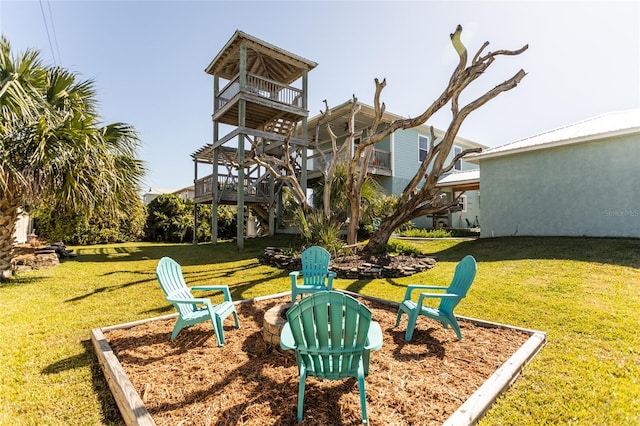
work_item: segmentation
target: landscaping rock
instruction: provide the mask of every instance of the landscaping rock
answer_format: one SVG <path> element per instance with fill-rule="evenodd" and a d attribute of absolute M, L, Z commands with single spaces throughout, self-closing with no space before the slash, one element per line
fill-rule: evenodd
<path fill-rule="evenodd" d="M 433 268 L 436 264 L 436 258 L 429 256 L 417 256 L 391 255 L 384 253 L 379 255 L 361 254 L 332 258 L 329 269 L 335 272 L 339 278 L 356 279 L 396 278 L 407 276 Z M 290 271 L 301 270 L 302 266 L 299 255 L 288 255 L 281 249 L 274 247 L 266 247 L 261 262 L 278 268 Z"/>

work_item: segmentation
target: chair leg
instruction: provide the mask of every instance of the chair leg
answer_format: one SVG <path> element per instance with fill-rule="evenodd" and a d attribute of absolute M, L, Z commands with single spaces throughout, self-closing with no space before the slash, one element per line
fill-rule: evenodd
<path fill-rule="evenodd" d="M 235 324 L 235 328 L 238 329 L 240 328 L 240 326 L 237 313 L 235 310 L 232 313 L 232 314 L 234 318 Z"/>
<path fill-rule="evenodd" d="M 405 339 L 407 342 L 411 341 L 412 337 L 416 325 L 418 314 L 417 316 L 417 311 L 408 314 L 408 319 L 407 330 L 405 334 Z"/>
<path fill-rule="evenodd" d="M 404 311 L 403 311 L 402 307 L 399 307 L 396 321 L 395 325 L 396 327 L 400 324 L 402 315 Z"/>
<path fill-rule="evenodd" d="M 170 340 L 172 341 L 175 340 L 175 339 L 179 333 L 179 332 L 187 325 L 183 323 L 180 317 L 177 320 L 175 325 L 174 326 Z"/>
<path fill-rule="evenodd" d="M 358 384 L 360 396 L 361 407 L 362 419 L 362 423 L 366 424 L 368 423 L 366 407 L 366 403 L 365 386 L 364 377 L 360 375 L 359 374 L 358 380 Z"/>
<path fill-rule="evenodd" d="M 298 398 L 297 415 L 297 421 L 300 422 L 302 421 L 303 417 L 304 395 L 306 376 L 306 371 L 303 367 L 300 372 L 300 378 Z"/>
<path fill-rule="evenodd" d="M 222 320 L 219 315 L 215 314 L 212 319 L 213 326 L 216 337 L 218 342 L 218 346 L 223 346 L 225 342 L 224 337 L 224 332 L 222 322 Z"/>
<path fill-rule="evenodd" d="M 458 323 L 454 316 L 453 318 L 449 318 L 450 320 L 450 324 L 453 329 L 455 332 L 459 340 L 462 340 L 462 336 L 460 328 Z"/>

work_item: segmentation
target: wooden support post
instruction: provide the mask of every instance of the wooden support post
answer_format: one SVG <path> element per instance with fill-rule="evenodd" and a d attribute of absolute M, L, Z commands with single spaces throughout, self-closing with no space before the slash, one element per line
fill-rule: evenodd
<path fill-rule="evenodd" d="M 238 176 L 237 199 L 237 249 L 241 251 L 244 247 L 244 229 L 245 225 L 244 221 L 245 211 L 244 201 L 245 181 L 245 171 L 243 166 L 244 160 L 244 144 L 245 134 L 241 133 L 238 136 L 237 160 L 239 165 L 237 172 Z M 240 91 L 243 92 L 246 86 L 246 80 L 247 48 L 244 42 L 240 47 L 240 60 L 239 79 Z M 239 102 L 238 119 L 238 128 L 243 129 L 246 123 L 246 101 L 242 98 Z"/>
<path fill-rule="evenodd" d="M 211 238 L 213 247 L 217 244 L 218 236 L 218 156 L 218 148 L 214 148 L 212 155 L 212 197 L 211 230 Z M 216 101 L 219 91 L 219 77 L 214 75 L 214 102 L 213 109 L 215 114 L 216 106 Z M 219 124 L 215 119 L 213 122 L 213 141 L 214 145 L 218 141 L 219 135 Z"/>

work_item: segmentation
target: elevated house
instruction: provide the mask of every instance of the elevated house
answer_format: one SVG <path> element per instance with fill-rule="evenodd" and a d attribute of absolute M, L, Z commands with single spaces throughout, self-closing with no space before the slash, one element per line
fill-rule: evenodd
<path fill-rule="evenodd" d="M 431 135 L 430 126 L 425 125 L 414 128 L 396 131 L 384 140 L 376 144 L 368 166 L 369 173 L 377 180 L 388 195 L 402 193 L 409 182 L 416 174 L 422 161 L 426 157 L 430 144 Z M 421 217 L 413 221 L 415 226 L 423 228 L 451 227 L 460 228 L 468 228 L 476 226 L 480 220 L 480 173 L 477 165 L 461 159 L 456 164 L 453 171 L 440 178 L 438 186 L 449 201 L 461 194 L 459 206 L 437 216 Z M 353 101 L 349 101 L 331 109 L 326 119 L 319 114 L 309 120 L 310 141 L 315 135 L 314 130 L 321 119 L 317 144 L 310 159 L 310 178 L 320 177 L 318 156 L 329 156 L 331 141 L 326 126 L 329 123 L 340 144 L 347 140 L 347 126 Z M 356 135 L 348 152 L 353 152 L 362 135 L 372 131 L 371 127 L 374 119 L 374 107 L 360 102 L 354 125 Z M 457 154 L 468 148 L 486 148 L 485 146 L 458 136 L 449 157 L 451 160 Z M 380 126 L 387 126 L 393 121 L 402 117 L 386 111 Z M 438 129 L 434 129 L 435 138 L 442 137 L 444 132 Z"/>
<path fill-rule="evenodd" d="M 238 249 L 244 247 L 245 230 L 255 223 L 253 216 L 260 217 L 269 235 L 274 233 L 277 206 L 282 185 L 275 180 L 268 171 L 251 161 L 246 161 L 245 152 L 257 144 L 259 151 L 278 157 L 283 155 L 283 142 L 297 123 L 303 136 L 307 133 L 307 115 L 308 72 L 315 67 L 316 63 L 279 48 L 240 31 L 236 32 L 204 71 L 213 76 L 213 141 L 191 154 L 194 162 L 195 203 L 209 203 L 216 207 L 221 204 L 236 206 L 238 223 L 237 236 Z M 289 140 L 294 163 L 298 165 L 297 177 L 305 186 L 307 181 L 307 138 L 294 136 Z M 213 208 L 212 237 L 214 244 L 217 239 L 217 208 Z"/>

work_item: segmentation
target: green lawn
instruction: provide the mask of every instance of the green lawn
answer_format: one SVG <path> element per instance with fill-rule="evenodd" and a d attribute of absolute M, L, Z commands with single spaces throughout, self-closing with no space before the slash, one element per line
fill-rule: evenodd
<path fill-rule="evenodd" d="M 435 269 L 403 279 L 355 280 L 337 279 L 335 287 L 391 300 L 401 300 L 408 283 L 448 284 L 456 263 L 466 254 L 473 254 L 478 262 L 478 275 L 466 298 L 458 307 L 457 314 L 545 331 L 549 342 L 524 371 L 510 390 L 497 402 L 482 421 L 482 425 L 540 425 L 545 424 L 640 425 L 640 239 L 520 238 L 477 240 L 434 240 L 411 242 L 425 253 L 436 255 L 439 261 Z M 121 424 L 121 420 L 89 341 L 90 329 L 171 313 L 155 280 L 154 270 L 159 257 L 170 256 L 182 264 L 188 284 L 227 283 L 235 300 L 290 290 L 288 274 L 257 262 L 265 245 L 288 247 L 294 244 L 287 235 L 274 238 L 246 240 L 246 249 L 238 253 L 233 243 L 223 243 L 216 246 L 137 243 L 74 248 L 80 256 L 51 270 L 23 273 L 0 287 L 1 328 L 0 355 L 0 424 L 56 425 Z"/>

